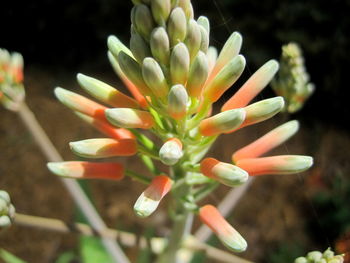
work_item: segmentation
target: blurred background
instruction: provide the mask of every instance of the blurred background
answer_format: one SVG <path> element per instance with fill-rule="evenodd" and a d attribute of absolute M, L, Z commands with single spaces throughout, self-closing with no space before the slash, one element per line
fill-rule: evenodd
<path fill-rule="evenodd" d="M 239 31 L 243 37 L 242 54 L 247 58 L 247 67 L 239 83 L 227 93 L 219 104 L 229 97 L 250 75 L 270 58 L 279 59 L 282 45 L 292 41 L 297 42 L 303 50 L 306 66 L 316 90 L 300 112 L 288 118 L 301 120 L 302 129 L 296 136 L 276 153 L 308 154 L 315 157 L 315 166 L 310 172 L 294 176 L 265 176 L 257 179 L 229 219 L 247 238 L 251 249 L 241 256 L 256 262 L 290 262 L 293 257 L 299 256 L 308 250 L 339 246 L 349 250 L 350 194 L 349 132 L 350 122 L 348 82 L 349 65 L 350 0 L 325 1 L 313 0 L 306 1 L 298 0 L 265 1 L 247 0 L 192 0 L 196 16 L 206 15 L 211 23 L 211 45 L 221 48 L 232 31 Z M 86 0 L 66 1 L 43 0 L 22 2 L 14 0 L 2 2 L 0 21 L 1 26 L 0 47 L 23 54 L 25 62 L 25 83 L 28 103 L 51 138 L 66 160 L 77 159 L 68 150 L 68 141 L 97 137 L 97 133 L 78 120 L 72 113 L 57 102 L 53 95 L 53 87 L 60 86 L 80 92 L 74 76 L 79 72 L 93 76 L 123 89 L 108 62 L 106 40 L 109 35 L 116 35 L 127 44 L 130 36 L 130 17 L 131 1 L 107 0 Z M 68 220 L 74 217 L 73 204 L 58 180 L 47 171 L 44 158 L 15 114 L 0 108 L 0 188 L 9 191 L 19 212 Z M 92 182 L 90 188 L 98 208 L 108 225 L 142 233 L 146 228 L 158 225 L 167 222 L 167 216 L 162 212 L 146 221 L 138 219 L 133 215 L 132 205 L 143 187 L 127 180 L 121 183 Z M 54 262 L 63 252 L 82 253 L 77 250 L 78 237 L 74 235 L 62 235 L 16 226 L 0 234 L 0 246 L 30 262 Z M 271 120 L 228 136 L 222 136 L 212 151 L 217 157 L 228 161 L 233 151 L 279 125 L 284 117 L 277 117 Z M 142 171 L 137 159 L 125 158 L 121 161 Z M 216 204 L 228 189 L 224 188 L 208 199 Z M 259 99 L 270 97 L 275 93 L 267 87 Z"/>

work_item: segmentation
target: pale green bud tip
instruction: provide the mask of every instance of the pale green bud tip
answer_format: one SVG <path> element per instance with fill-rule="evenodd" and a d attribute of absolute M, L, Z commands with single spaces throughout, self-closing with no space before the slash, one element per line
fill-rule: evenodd
<path fill-rule="evenodd" d="M 169 39 L 170 37 L 171 46 L 173 46 L 180 42 L 183 42 L 186 36 L 187 32 L 187 22 L 186 17 L 184 12 L 181 7 L 177 7 L 172 10 L 168 23 L 168 28 L 167 26 L 168 31 Z"/>
<path fill-rule="evenodd" d="M 310 260 L 311 260 L 315 262 L 322 259 L 322 255 L 323 256 L 321 252 L 317 251 L 311 251 L 313 252 L 309 252 L 307 255 L 307 259 Z"/>
<path fill-rule="evenodd" d="M 221 162 L 213 158 L 205 158 L 201 163 L 200 168 L 201 172 L 206 176 L 213 179 L 218 181 L 228 186 L 232 187 L 243 184 L 248 180 L 249 174 L 244 170 L 234 165 L 226 163 Z"/>
<path fill-rule="evenodd" d="M 152 55 L 160 62 L 166 65 L 168 62 L 170 54 L 170 45 L 168 35 L 164 28 L 162 27 L 158 27 L 153 30 L 151 34 L 150 44 Z"/>
<path fill-rule="evenodd" d="M 134 7 L 135 8 L 134 15 L 134 21 L 132 21 L 136 24 L 134 25 L 138 31 L 145 39 L 149 39 L 150 34 L 154 27 L 154 24 L 151 12 L 148 6 L 142 4 Z"/>
<path fill-rule="evenodd" d="M 107 118 L 110 122 L 112 124 L 119 127 L 124 128 L 137 128 L 148 129 L 150 128 L 154 125 L 154 121 L 152 116 L 149 112 L 138 110 L 131 109 L 127 108 L 117 108 L 113 109 L 107 109 L 105 112 Z"/>
<path fill-rule="evenodd" d="M 190 55 L 188 50 L 185 44 L 183 43 L 178 43 L 173 49 L 172 54 L 171 52 L 170 66 L 170 70 L 172 83 L 177 84 L 181 84 L 185 85 L 186 82 L 188 77 L 190 64 Z"/>
<path fill-rule="evenodd" d="M 6 203 L 6 204 L 10 204 L 11 200 L 9 195 L 6 191 L 2 190 L 0 190 L 0 198 L 4 200 Z"/>
<path fill-rule="evenodd" d="M 171 190 L 172 181 L 169 177 L 164 175 L 160 175 L 155 177 L 154 178 L 149 186 L 140 196 L 137 200 L 134 206 L 134 210 L 137 215 L 141 217 L 146 217 L 150 215 L 155 211 L 163 197 Z"/>
<path fill-rule="evenodd" d="M 142 75 L 145 82 L 155 95 L 162 98 L 168 95 L 168 85 L 162 70 L 160 66 L 155 59 L 148 57 L 143 60 L 142 69 Z"/>
<path fill-rule="evenodd" d="M 308 263 L 308 260 L 304 257 L 297 257 L 299 258 L 295 259 L 294 263 Z"/>
<path fill-rule="evenodd" d="M 11 219 L 6 215 L 2 215 L 4 216 L 0 216 L 0 228 L 5 228 L 10 226 L 11 224 Z"/>
<path fill-rule="evenodd" d="M 126 47 L 116 36 L 112 35 L 108 37 L 107 41 L 107 45 L 111 53 L 112 53 L 116 58 L 121 50 L 130 56 L 132 56 L 132 53 L 129 48 Z"/>
<path fill-rule="evenodd" d="M 153 16 L 156 22 L 160 25 L 166 26 L 165 25 L 165 24 L 169 16 L 171 7 L 171 3 L 170 0 L 152 0 L 151 3 L 151 8 Z"/>
<path fill-rule="evenodd" d="M 159 156 L 162 162 L 167 165 L 172 165 L 176 164 L 183 155 L 182 150 L 182 142 L 175 138 L 173 138 L 164 143 L 159 152 Z"/>
<path fill-rule="evenodd" d="M 169 115 L 173 117 L 175 119 L 179 119 L 183 118 L 186 114 L 188 101 L 188 95 L 186 90 L 183 85 L 178 84 L 180 85 L 174 85 L 170 90 L 168 97 L 168 111 Z"/>
<path fill-rule="evenodd" d="M 203 27 L 207 32 L 209 35 L 210 31 L 210 23 L 207 17 L 203 16 L 201 16 L 197 19 L 197 23 Z"/>

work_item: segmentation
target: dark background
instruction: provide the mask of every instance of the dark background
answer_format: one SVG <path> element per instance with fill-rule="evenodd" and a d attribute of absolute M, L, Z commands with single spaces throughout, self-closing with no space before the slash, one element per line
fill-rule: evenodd
<path fill-rule="evenodd" d="M 270 58 L 279 59 L 281 45 L 293 41 L 298 42 L 304 51 L 307 68 L 316 87 L 315 93 L 298 118 L 304 118 L 309 123 L 320 121 L 344 128 L 349 128 L 348 84 L 349 42 L 350 23 L 348 17 L 350 9 L 350 1 L 290 0 L 273 1 L 269 0 L 260 1 L 252 0 L 198 0 L 193 2 L 196 18 L 200 14 L 208 16 L 211 22 L 211 44 L 221 48 L 230 33 L 237 30 L 242 33 L 244 41 L 242 53 L 246 56 L 248 65 L 244 79 Z M 109 0 L 84 0 L 67 1 L 40 0 L 36 1 L 6 1 L 2 2 L 0 19 L 1 25 L 0 47 L 23 53 L 27 68 L 37 66 L 47 70 L 72 72 L 72 76 L 86 67 L 103 72 L 110 69 L 106 55 L 106 39 L 108 35 L 115 34 L 126 43 L 128 42 L 130 25 L 129 12 L 132 6 L 131 1 Z"/>

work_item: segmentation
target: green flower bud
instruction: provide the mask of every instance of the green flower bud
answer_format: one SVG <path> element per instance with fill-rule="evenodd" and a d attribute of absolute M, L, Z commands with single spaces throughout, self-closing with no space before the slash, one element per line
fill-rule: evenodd
<path fill-rule="evenodd" d="M 171 80 L 173 84 L 181 84 L 185 85 L 187 81 L 189 72 L 190 62 L 190 57 L 189 52 L 185 44 L 181 43 L 178 43 L 173 49 L 171 54 L 170 63 L 170 70 Z"/>
<path fill-rule="evenodd" d="M 143 60 L 145 57 L 149 57 L 151 56 L 151 52 L 148 45 L 144 39 L 136 32 L 131 35 L 130 44 L 130 48 L 132 53 L 138 62 L 141 64 Z"/>
<path fill-rule="evenodd" d="M 0 191 L 0 199 L 4 200 L 7 205 L 9 205 L 11 201 L 10 198 L 9 194 L 5 191 L 1 190 Z"/>
<path fill-rule="evenodd" d="M 323 252 L 323 257 L 327 259 L 333 258 L 334 257 L 334 253 L 329 247 L 327 250 Z"/>
<path fill-rule="evenodd" d="M 190 69 L 189 78 L 187 83 L 186 86 L 189 96 L 199 98 L 201 94 L 202 88 L 206 81 L 208 76 L 208 63 L 206 55 L 201 51 L 199 51 L 198 54 L 192 64 Z"/>
<path fill-rule="evenodd" d="M 172 138 L 164 143 L 159 152 L 159 155 L 160 159 L 164 164 L 169 165 L 173 165 L 177 163 L 179 159 L 183 156 L 182 149 L 182 142 L 175 138 Z"/>
<path fill-rule="evenodd" d="M 294 263 L 308 263 L 308 260 L 304 257 L 297 257 L 299 258 L 295 259 Z"/>
<path fill-rule="evenodd" d="M 135 84 L 140 91 L 143 95 L 148 95 L 152 93 L 144 81 L 142 76 L 142 72 L 139 64 L 133 59 L 125 53 L 123 52 L 119 52 L 117 59 L 121 69 L 127 78 L 134 84 Z"/>
<path fill-rule="evenodd" d="M 211 45 L 208 49 L 207 54 L 209 68 L 209 72 L 211 72 L 216 63 L 217 58 L 218 54 L 218 52 L 216 48 L 212 46 Z"/>
<path fill-rule="evenodd" d="M 186 36 L 187 32 L 187 22 L 185 14 L 182 8 L 178 7 L 174 9 L 173 9 L 170 15 L 167 28 L 168 33 L 171 45 L 171 46 L 175 46 L 178 42 L 183 42 Z"/>
<path fill-rule="evenodd" d="M 151 34 L 150 43 L 151 51 L 154 58 L 161 63 L 165 65 L 167 65 L 169 61 L 170 51 L 170 45 L 168 35 L 164 28 L 162 27 L 158 27 L 153 30 Z"/>
<path fill-rule="evenodd" d="M 171 8 L 171 4 L 170 0 L 152 0 L 151 3 L 151 8 L 154 20 L 159 24 L 157 25 L 165 26 L 170 13 Z"/>
<path fill-rule="evenodd" d="M 168 111 L 169 115 L 175 119 L 179 119 L 183 118 L 186 114 L 187 109 L 188 97 L 186 90 L 183 85 L 178 84 L 180 85 L 176 85 L 171 88 L 168 97 Z"/>
<path fill-rule="evenodd" d="M 224 68 L 223 66 L 222 70 L 206 85 L 204 92 L 204 97 L 208 99 L 212 102 L 217 101 L 225 91 L 233 85 L 242 73 L 244 69 L 245 65 L 245 58 L 241 55 L 234 57 Z"/>
<path fill-rule="evenodd" d="M 200 50 L 204 52 L 204 53 L 208 53 L 207 52 L 209 45 L 209 35 L 205 28 L 203 26 L 199 25 L 200 30 L 201 34 L 201 41 Z"/>
<path fill-rule="evenodd" d="M 114 125 L 118 127 L 125 128 L 132 128 L 151 129 L 154 124 L 154 120 L 152 116 L 149 112 L 145 111 L 138 110 L 126 108 L 114 108 L 112 109 L 108 109 L 104 112 L 109 122 Z"/>
<path fill-rule="evenodd" d="M 9 227 L 11 224 L 11 220 L 8 216 L 4 215 L 2 216 L 0 216 L 0 229 L 3 228 Z"/>
<path fill-rule="evenodd" d="M 140 5 L 135 6 L 135 9 L 133 17 L 134 21 L 134 25 L 138 32 L 147 40 L 148 40 L 152 31 L 154 27 L 154 24 L 151 12 L 149 8 L 145 5 L 142 4 Z"/>
<path fill-rule="evenodd" d="M 311 251 L 313 252 L 309 252 L 307 255 L 307 258 L 308 260 L 316 262 L 317 261 L 322 259 L 322 253 L 318 251 Z"/>
<path fill-rule="evenodd" d="M 193 8 L 190 0 L 179 0 L 178 2 L 178 6 L 182 8 L 185 14 L 187 19 L 190 20 L 188 19 L 193 19 L 194 15 Z"/>
<path fill-rule="evenodd" d="M 128 48 L 115 36 L 112 35 L 108 37 L 107 43 L 109 50 L 113 55 L 113 56 L 118 57 L 119 52 L 123 51 L 125 53 L 131 57 L 133 58 L 133 55 L 129 48 Z"/>
<path fill-rule="evenodd" d="M 142 66 L 142 75 L 145 82 L 154 94 L 158 97 L 163 98 L 168 95 L 168 85 L 162 70 L 160 66 L 155 59 L 149 57 L 144 59 Z"/>
<path fill-rule="evenodd" d="M 201 32 L 199 26 L 195 20 L 191 19 L 190 20 L 188 24 L 188 29 L 187 36 L 185 40 L 185 43 L 188 48 L 190 54 L 191 62 L 195 58 L 201 46 Z"/>
<path fill-rule="evenodd" d="M 205 28 L 208 34 L 209 37 L 210 33 L 210 24 L 208 18 L 204 16 L 200 16 L 197 20 L 197 23 L 203 27 L 204 28 Z"/>

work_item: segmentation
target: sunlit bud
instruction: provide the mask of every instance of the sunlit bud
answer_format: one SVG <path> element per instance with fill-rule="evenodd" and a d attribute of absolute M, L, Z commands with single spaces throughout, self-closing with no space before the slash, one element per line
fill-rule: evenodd
<path fill-rule="evenodd" d="M 186 17 L 184 11 L 179 7 L 175 7 L 177 8 L 173 9 L 170 15 L 167 28 L 168 33 L 171 45 L 171 46 L 175 46 L 178 42 L 183 42 L 186 36 L 187 32 L 187 22 Z"/>
<path fill-rule="evenodd" d="M 182 151 L 182 145 L 181 141 L 176 138 L 171 138 L 164 143 L 159 152 L 159 156 L 161 161 L 165 164 L 168 165 L 172 165 L 176 164 L 183 154 Z"/>
<path fill-rule="evenodd" d="M 4 204 L 9 205 L 11 202 L 10 196 L 9 195 L 6 191 L 2 190 L 0 190 L 0 201 L 1 199 L 6 203 Z"/>
<path fill-rule="evenodd" d="M 148 6 L 142 4 L 134 7 L 135 12 L 134 10 L 133 19 L 135 24 L 134 25 L 139 33 L 146 39 L 148 40 L 152 31 L 154 27 L 154 24 L 151 12 Z"/>
<path fill-rule="evenodd" d="M 152 116 L 149 112 L 127 108 L 116 108 L 112 109 L 107 109 L 105 112 L 107 118 L 109 122 L 118 127 L 125 128 L 136 128 L 149 129 L 154 125 L 154 121 Z"/>
<path fill-rule="evenodd" d="M 187 110 L 188 96 L 187 92 L 183 85 L 179 84 L 178 85 L 174 85 L 170 90 L 168 97 L 168 112 L 170 116 L 177 120 L 183 118 L 186 114 Z"/>
<path fill-rule="evenodd" d="M 120 52 L 122 51 L 128 55 L 132 57 L 133 57 L 133 55 L 129 48 L 124 45 L 116 36 L 111 35 L 111 36 L 108 37 L 107 43 L 109 51 L 117 58 L 119 53 Z"/>
<path fill-rule="evenodd" d="M 75 93 L 59 87 L 55 88 L 54 92 L 59 101 L 72 110 L 80 112 L 89 116 L 104 120 L 105 120 L 104 113 L 104 112 L 107 108 L 104 106 L 95 102 Z"/>
<path fill-rule="evenodd" d="M 105 120 L 100 120 L 78 112 L 75 112 L 76 115 L 84 121 L 96 128 L 98 130 L 106 135 L 118 140 L 123 139 L 135 139 L 135 137 L 129 130 L 122 128 L 116 128 L 110 124 L 110 123 Z"/>
<path fill-rule="evenodd" d="M 211 72 L 216 63 L 217 58 L 218 54 L 218 52 L 216 48 L 212 46 L 211 45 L 208 49 L 207 54 L 209 68 L 209 72 Z"/>
<path fill-rule="evenodd" d="M 244 108 L 246 112 L 246 118 L 241 127 L 240 128 L 253 124 L 261 122 L 268 119 L 272 117 L 283 109 L 284 105 L 284 99 L 281 97 L 273 97 L 273 98 L 262 100 L 258 102 L 252 104 Z"/>
<path fill-rule="evenodd" d="M 203 26 L 199 25 L 199 27 L 201 35 L 201 39 L 200 50 L 205 53 L 207 53 L 207 52 L 209 45 L 209 34 Z"/>
<path fill-rule="evenodd" d="M 169 16 L 171 8 L 171 4 L 170 0 L 152 0 L 151 3 L 151 8 L 154 20 L 159 24 L 157 25 L 165 26 L 167 20 Z"/>
<path fill-rule="evenodd" d="M 295 259 L 294 263 L 308 263 L 309 261 L 304 257 L 297 257 L 299 258 Z"/>
<path fill-rule="evenodd" d="M 139 104 L 135 100 L 124 94 L 120 92 L 116 89 L 109 85 L 103 82 L 88 76 L 79 73 L 77 76 L 78 81 L 81 87 L 94 97 L 99 100 L 114 107 L 123 107 L 138 108 Z"/>
<path fill-rule="evenodd" d="M 190 97 L 192 97 L 199 98 L 201 94 L 202 90 L 203 87 L 207 79 L 208 75 L 208 63 L 206 55 L 201 51 L 199 51 L 196 57 L 191 66 L 188 81 L 186 85 L 186 88 Z"/>
<path fill-rule="evenodd" d="M 167 33 L 163 27 L 158 27 L 153 30 L 151 34 L 150 43 L 151 51 L 154 58 L 161 63 L 165 65 L 167 65 L 169 61 L 170 51 L 170 47 L 169 38 Z"/>
<path fill-rule="evenodd" d="M 307 255 L 307 259 L 314 262 L 318 262 L 317 261 L 322 259 L 322 253 L 318 251 L 311 251 L 313 252 L 309 252 Z"/>
<path fill-rule="evenodd" d="M 276 147 L 280 145 L 286 141 L 298 131 L 299 125 L 298 121 L 293 120 L 286 123 L 276 128 L 257 140 L 237 151 L 233 154 L 232 158 L 234 162 L 236 162 L 241 159 L 251 158 L 255 158 L 260 156 L 266 153 Z"/>
<path fill-rule="evenodd" d="M 222 68 L 218 74 L 206 85 L 204 92 L 204 97 L 208 99 L 212 102 L 216 102 L 226 90 L 232 86 L 243 72 L 246 62 L 244 57 L 241 55 L 239 55 L 234 58 L 226 65 Z"/>
<path fill-rule="evenodd" d="M 173 84 L 181 84 L 185 85 L 186 84 L 189 72 L 190 62 L 190 57 L 189 52 L 185 44 L 183 43 L 178 43 L 173 49 L 171 54 L 170 63 L 170 69 L 171 79 Z"/>
<path fill-rule="evenodd" d="M 132 139 L 126 139 L 118 140 L 107 138 L 98 138 L 96 139 L 90 139 L 79 141 L 69 143 L 71 150 L 77 155 L 81 157 L 88 158 L 105 158 L 117 156 L 131 156 L 137 153 L 137 145 L 136 140 Z"/>
<path fill-rule="evenodd" d="M 189 51 L 191 60 L 192 62 L 195 57 L 200 49 L 201 43 L 201 32 L 199 26 L 195 20 L 191 19 L 190 20 L 188 24 L 187 35 L 185 41 L 185 43 Z"/>
<path fill-rule="evenodd" d="M 208 34 L 209 36 L 210 34 L 210 23 L 207 17 L 203 16 L 201 16 L 197 19 L 197 23 L 205 28 Z"/>
<path fill-rule="evenodd" d="M 207 177 L 200 173 L 191 172 L 187 172 L 186 175 L 185 180 L 188 185 L 203 184 L 207 183 L 212 181 L 213 180 L 208 177 Z"/>
<path fill-rule="evenodd" d="M 216 180 L 225 185 L 232 187 L 240 185 L 247 181 L 249 176 L 247 172 L 239 167 L 228 163 L 221 162 L 213 158 L 206 158 L 201 161 L 200 168 L 201 172 L 206 176 L 212 179 Z"/>
<path fill-rule="evenodd" d="M 230 110 L 231 109 L 244 107 L 258 94 L 264 89 L 271 80 L 275 74 L 278 70 L 279 66 L 278 62 L 274 60 L 271 60 L 266 63 L 253 74 L 248 80 L 222 107 L 222 111 Z"/>
<path fill-rule="evenodd" d="M 182 8 L 188 20 L 189 19 L 193 19 L 194 14 L 193 12 L 193 8 L 190 0 L 179 0 L 178 2 L 178 6 Z"/>
<path fill-rule="evenodd" d="M 140 63 L 142 63 L 142 62 L 145 57 L 149 57 L 151 56 L 151 52 L 149 47 L 145 40 L 136 32 L 131 34 L 130 43 L 130 48 L 136 60 Z"/>
<path fill-rule="evenodd" d="M 334 253 L 329 247 L 326 251 L 324 251 L 322 256 L 324 257 L 322 258 L 329 259 L 330 259 L 334 257 Z"/>
<path fill-rule="evenodd" d="M 75 161 L 68 162 L 51 162 L 47 163 L 47 167 L 53 174 L 64 177 L 68 177 L 78 179 L 106 179 L 119 180 L 124 177 L 124 168 L 122 164 L 116 163 L 98 163 Z"/>
<path fill-rule="evenodd" d="M 239 127 L 243 122 L 245 118 L 245 113 L 244 109 L 235 109 L 217 114 L 209 118 L 202 120 L 199 126 L 199 130 L 202 135 L 207 136 L 212 136 L 231 131 Z"/>
<path fill-rule="evenodd" d="M 154 178 L 147 189 L 143 192 L 137 200 L 134 206 L 134 210 L 137 215 L 141 217 L 146 217 L 152 214 L 157 208 L 159 204 L 162 199 L 171 189 L 172 181 L 168 176 L 161 175 L 154 177 Z"/>
<path fill-rule="evenodd" d="M 138 102 L 142 108 L 147 108 L 148 105 L 147 104 L 146 98 L 142 95 L 138 88 L 128 79 L 121 69 L 120 66 L 118 62 L 111 52 L 108 51 L 107 56 L 108 54 L 108 58 L 114 70 L 129 90 L 133 96 Z"/>
<path fill-rule="evenodd" d="M 210 205 L 206 205 L 201 207 L 199 211 L 199 216 L 201 221 L 210 228 L 224 245 L 229 249 L 235 252 L 241 252 L 245 251 L 247 247 L 247 243 L 241 235 L 231 226 L 214 206 Z"/>
<path fill-rule="evenodd" d="M 242 42 L 242 36 L 237 32 L 235 32 L 231 34 L 231 35 L 220 52 L 219 56 L 214 67 L 212 71 L 212 77 L 215 77 L 218 72 L 228 63 L 235 57 L 239 54 L 241 48 Z"/>
<path fill-rule="evenodd" d="M 148 95 L 152 93 L 144 81 L 142 75 L 142 71 L 140 65 L 133 59 L 125 53 L 123 52 L 119 52 L 117 60 L 118 60 L 121 69 L 126 76 L 140 91 L 143 95 Z"/>
<path fill-rule="evenodd" d="M 168 94 L 168 85 L 162 70 L 160 66 L 155 59 L 149 57 L 144 59 L 142 66 L 142 75 L 145 82 L 154 94 L 158 97 L 163 98 L 167 96 Z"/>
<path fill-rule="evenodd" d="M 313 158 L 308 156 L 292 155 L 282 155 L 278 156 L 266 157 L 258 158 L 242 159 L 237 161 L 236 165 L 241 168 L 248 172 L 250 176 L 268 174 L 290 174 L 302 172 L 306 170 L 312 166 L 313 162 Z"/>

